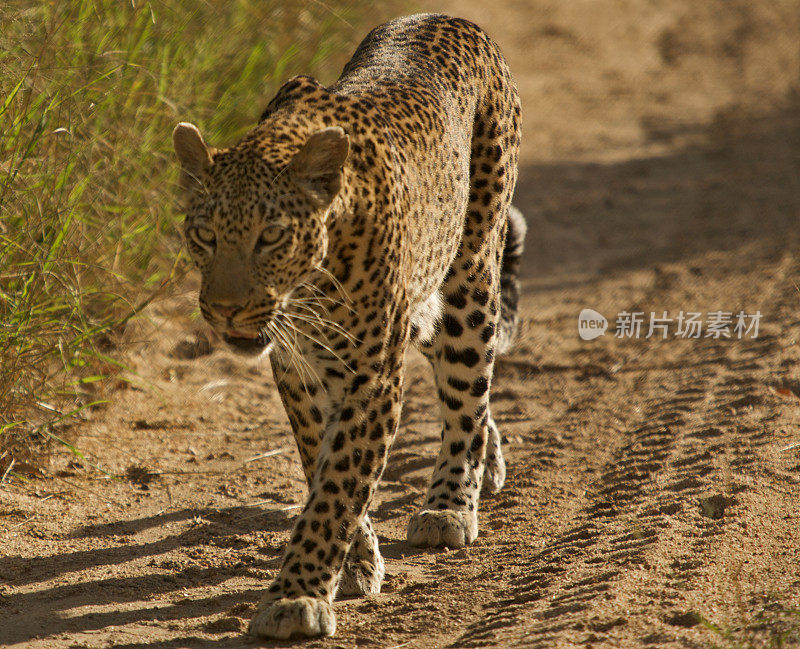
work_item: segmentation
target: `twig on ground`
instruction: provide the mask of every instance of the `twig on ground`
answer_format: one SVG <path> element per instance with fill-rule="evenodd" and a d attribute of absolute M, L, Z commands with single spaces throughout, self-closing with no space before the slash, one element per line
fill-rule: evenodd
<path fill-rule="evenodd" d="M 287 446 L 265 452 L 244 460 L 244 464 L 261 459 L 281 454 L 290 452 L 292 448 L 291 446 Z"/>
<path fill-rule="evenodd" d="M 0 484 L 4 483 L 8 475 L 11 471 L 16 461 L 13 457 L 0 480 Z"/>

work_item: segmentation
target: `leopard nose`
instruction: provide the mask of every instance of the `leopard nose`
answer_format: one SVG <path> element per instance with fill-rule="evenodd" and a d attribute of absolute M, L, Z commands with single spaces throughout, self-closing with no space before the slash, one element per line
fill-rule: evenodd
<path fill-rule="evenodd" d="M 243 307 L 236 305 L 232 306 L 215 303 L 211 305 L 220 315 L 226 318 L 232 318 Z"/>

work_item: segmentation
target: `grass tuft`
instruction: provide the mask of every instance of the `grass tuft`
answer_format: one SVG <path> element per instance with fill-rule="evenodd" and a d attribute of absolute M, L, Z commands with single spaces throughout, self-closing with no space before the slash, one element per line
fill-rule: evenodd
<path fill-rule="evenodd" d="M 338 70 L 357 33 L 352 17 L 365 13 L 366 1 L 357 0 L 335 10 L 319 1 L 288 3 L 277 0 L 125 0 L 13 0 L 0 5 L 0 206 L 0 475 L 5 480 L 40 451 L 35 441 L 54 439 L 79 454 L 78 450 L 57 434 L 58 428 L 108 398 L 107 379 L 119 370 L 114 344 L 128 320 L 186 269 L 173 207 L 176 173 L 169 135 L 176 122 L 188 119 L 197 122 L 212 142 L 230 142 L 252 126 L 271 95 L 289 75 L 304 72 L 330 78 Z"/>

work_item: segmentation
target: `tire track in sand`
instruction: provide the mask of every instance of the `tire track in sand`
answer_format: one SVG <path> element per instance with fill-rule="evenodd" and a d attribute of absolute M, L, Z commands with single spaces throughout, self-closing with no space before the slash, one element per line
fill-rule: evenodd
<path fill-rule="evenodd" d="M 510 578 L 506 597 L 500 597 L 450 646 L 455 647 L 521 646 L 541 649 L 559 646 L 624 646 L 636 637 L 636 646 L 696 646 L 699 631 L 697 615 L 687 609 L 686 584 L 700 582 L 706 562 L 725 544 L 726 527 L 739 524 L 734 513 L 743 493 L 762 477 L 791 486 L 798 481 L 791 471 L 772 466 L 761 451 L 775 440 L 765 422 L 778 419 L 778 398 L 764 380 L 764 358 L 777 364 L 781 342 L 776 332 L 766 332 L 753 341 L 700 341 L 670 365 L 671 381 L 659 383 L 659 369 L 626 372 L 591 393 L 598 404 L 613 393 L 628 392 L 634 410 L 640 409 L 636 422 L 619 435 L 619 443 L 587 486 L 584 501 L 574 516 L 572 525 L 549 538 L 540 549 L 519 553 L 508 563 Z M 798 268 L 784 259 L 773 270 L 774 276 L 758 284 L 774 287 L 766 303 L 770 314 L 778 314 L 786 295 L 784 277 L 797 275 Z M 535 464 L 516 471 L 510 489 L 536 488 Z M 501 493 L 493 509 L 507 512 L 514 495 Z M 558 453 L 576 452 L 575 448 L 554 449 Z M 524 525 L 517 524 L 515 532 L 524 535 Z"/>

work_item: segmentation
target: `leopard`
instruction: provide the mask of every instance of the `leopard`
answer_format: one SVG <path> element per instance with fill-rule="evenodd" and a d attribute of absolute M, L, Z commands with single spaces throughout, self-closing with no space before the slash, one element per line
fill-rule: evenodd
<path fill-rule="evenodd" d="M 258 605 L 248 629 L 253 637 L 282 639 L 335 634 L 334 597 L 378 594 L 386 571 L 368 511 L 399 426 L 408 349 L 418 348 L 432 366 L 442 425 L 440 447 L 424 501 L 407 525 L 407 541 L 411 546 L 460 548 L 477 538 L 479 497 L 502 488 L 506 475 L 501 436 L 490 411 L 489 396 L 496 356 L 511 350 L 519 320 L 519 269 L 527 225 L 522 213 L 512 205 L 521 139 L 521 105 L 517 88 L 498 45 L 473 22 L 440 14 L 420 14 L 394 19 L 370 31 L 330 87 L 305 74 L 289 79 L 269 102 L 255 127 L 228 149 L 208 145 L 196 125 L 181 121 L 173 131 L 173 146 L 180 164 L 178 192 L 186 245 L 200 275 L 199 308 L 203 318 L 231 349 L 242 355 L 267 359 L 293 433 L 309 493 L 295 520 L 279 569 Z"/>

